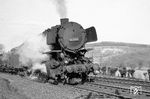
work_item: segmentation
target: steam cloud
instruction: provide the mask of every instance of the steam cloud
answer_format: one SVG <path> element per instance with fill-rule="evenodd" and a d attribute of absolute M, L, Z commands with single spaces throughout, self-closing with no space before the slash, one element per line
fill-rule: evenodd
<path fill-rule="evenodd" d="M 19 55 L 20 56 L 19 61 L 24 65 L 28 66 L 32 66 L 32 69 L 39 69 L 44 72 L 46 72 L 46 68 L 45 65 L 41 64 L 42 61 L 48 60 L 48 56 L 45 54 L 42 53 L 49 51 L 49 49 L 50 51 L 49 46 L 46 45 L 46 37 L 45 37 L 41 34 L 39 35 L 38 35 L 34 37 L 31 38 L 22 44 L 19 48 L 17 52 Z"/>
<path fill-rule="evenodd" d="M 45 65 L 40 63 L 43 61 L 44 61 L 48 60 L 48 56 L 45 54 L 42 53 L 49 51 L 50 49 L 48 45 L 46 45 L 46 37 L 45 37 L 41 34 L 36 36 L 35 36 L 31 38 L 26 41 L 20 46 L 19 46 L 17 50 L 17 54 L 19 54 L 19 61 L 20 61 L 22 65 L 29 66 L 30 66 L 34 69 L 39 69 L 43 71 L 47 71 L 45 69 Z M 65 18 L 67 15 L 66 1 L 64 0 L 51 0 L 55 5 L 58 13 L 60 17 L 61 18 Z M 7 48 L 8 49 L 6 45 L 8 44 L 5 44 L 5 48 Z M 8 52 L 10 50 L 9 48 Z M 2 52 L 2 49 L 1 50 Z M 7 60 L 7 57 L 6 58 Z"/>
<path fill-rule="evenodd" d="M 53 0 L 54 4 L 55 2 L 56 8 L 57 10 L 59 15 L 61 18 L 65 18 L 67 15 L 66 1 L 64 0 Z"/>

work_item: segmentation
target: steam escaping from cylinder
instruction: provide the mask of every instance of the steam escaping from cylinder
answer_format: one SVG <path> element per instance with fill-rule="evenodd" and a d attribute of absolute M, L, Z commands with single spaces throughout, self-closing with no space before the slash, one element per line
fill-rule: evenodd
<path fill-rule="evenodd" d="M 47 73 L 46 66 L 44 65 L 46 64 L 37 63 L 33 64 L 33 67 L 31 68 L 34 72 L 34 70 L 38 70 L 38 69 L 42 71 L 40 72 L 44 72 Z"/>
<path fill-rule="evenodd" d="M 41 34 L 36 36 L 35 36 L 26 41 L 18 48 L 17 52 L 19 55 L 19 61 L 20 61 L 22 65 L 29 66 L 31 66 L 32 69 L 39 69 L 44 72 L 46 72 L 45 67 L 46 69 L 45 65 L 42 64 L 42 62 L 48 60 L 48 56 L 47 54 L 43 54 L 43 53 L 49 51 L 49 49 L 50 51 L 49 46 L 46 45 L 46 37 Z"/>
<path fill-rule="evenodd" d="M 64 0 L 53 0 L 53 1 L 56 6 L 56 8 L 60 17 L 60 18 L 64 18 L 68 15 L 67 14 L 66 1 Z"/>

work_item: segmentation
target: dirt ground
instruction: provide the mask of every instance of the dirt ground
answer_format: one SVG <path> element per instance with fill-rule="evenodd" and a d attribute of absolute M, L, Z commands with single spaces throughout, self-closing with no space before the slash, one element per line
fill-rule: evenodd
<path fill-rule="evenodd" d="M 0 90 L 2 92 L 0 99 L 84 99 L 78 97 L 83 96 L 88 94 L 87 92 L 83 92 L 75 89 L 67 85 L 61 85 L 63 84 L 55 85 L 54 85 L 46 83 L 47 84 L 35 82 L 30 80 L 26 78 L 22 78 L 19 76 L 11 75 L 0 73 L 0 86 L 2 90 Z M 8 86 L 9 84 L 9 88 Z"/>
<path fill-rule="evenodd" d="M 10 82 L 6 79 L 0 77 L 0 99 L 30 99 L 28 97 L 21 93 L 19 93 L 18 89 L 14 87 L 11 85 L 10 86 Z"/>

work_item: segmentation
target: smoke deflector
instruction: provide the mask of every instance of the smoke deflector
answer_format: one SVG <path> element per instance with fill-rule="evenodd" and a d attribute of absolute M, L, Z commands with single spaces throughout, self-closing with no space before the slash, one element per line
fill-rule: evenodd
<path fill-rule="evenodd" d="M 95 27 L 91 27 L 86 29 L 87 38 L 87 42 L 90 42 L 97 41 L 97 35 Z"/>

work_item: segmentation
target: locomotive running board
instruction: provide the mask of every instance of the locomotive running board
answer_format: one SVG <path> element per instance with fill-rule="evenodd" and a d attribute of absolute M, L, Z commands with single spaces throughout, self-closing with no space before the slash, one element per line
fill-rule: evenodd
<path fill-rule="evenodd" d="M 44 52 L 43 54 L 57 53 L 62 52 L 61 50 L 52 50 L 48 52 Z"/>

